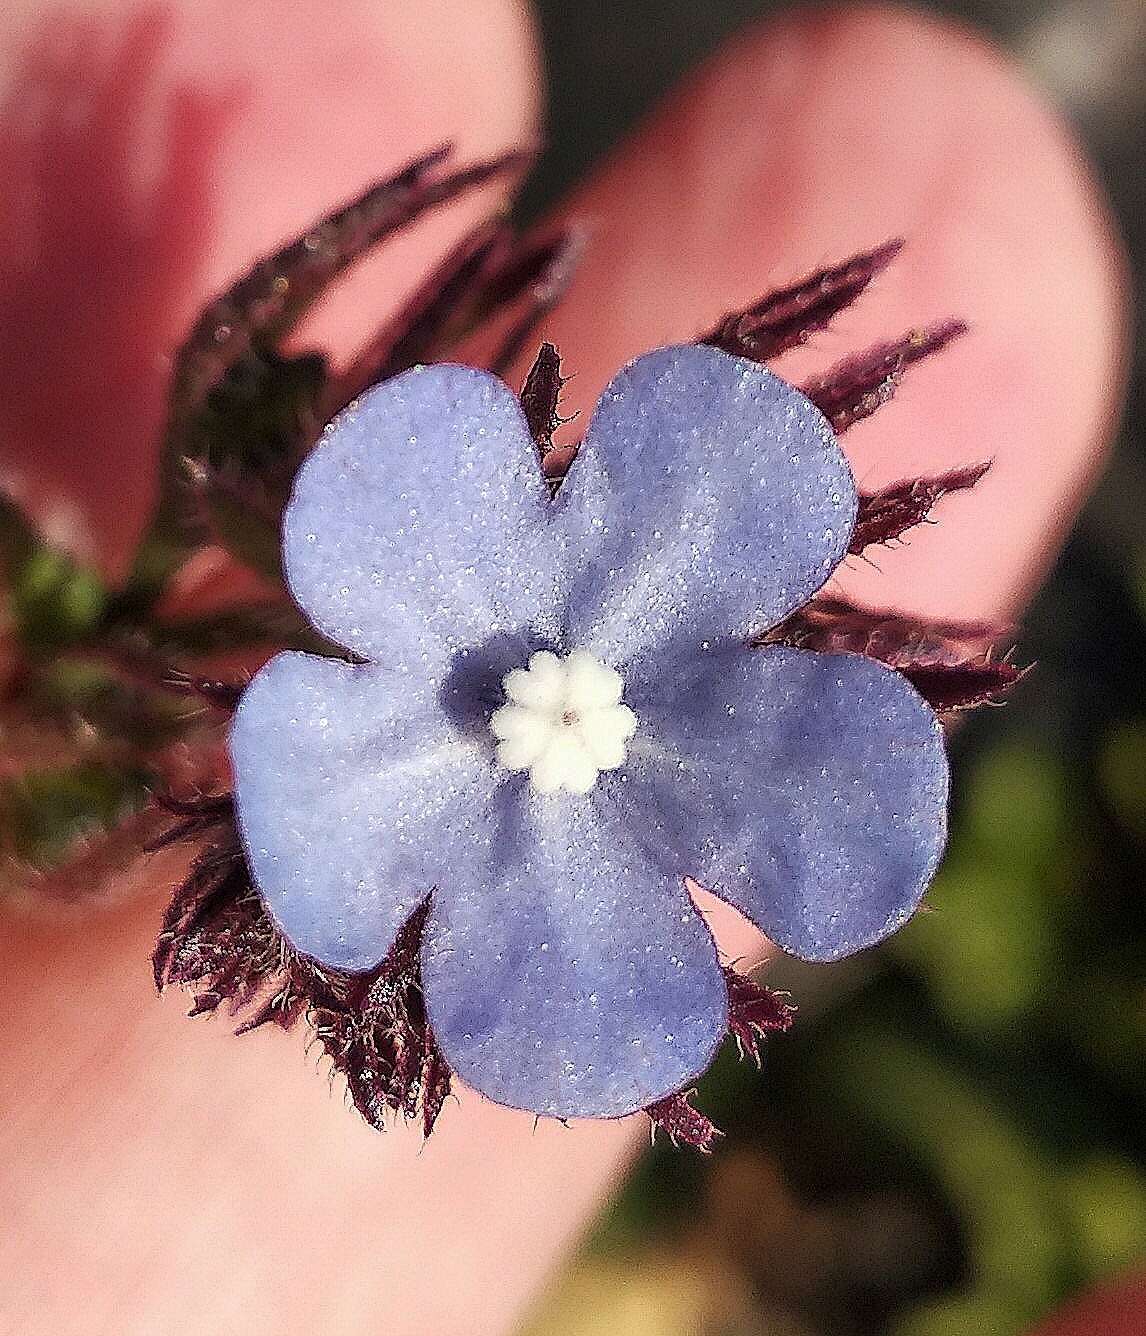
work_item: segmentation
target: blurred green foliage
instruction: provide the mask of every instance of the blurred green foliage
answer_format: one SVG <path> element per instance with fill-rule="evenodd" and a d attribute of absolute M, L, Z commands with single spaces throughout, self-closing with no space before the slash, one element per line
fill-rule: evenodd
<path fill-rule="evenodd" d="M 5 833 L 6 854 L 18 861 L 36 867 L 49 866 L 91 834 L 104 831 L 142 804 L 147 795 L 145 774 L 116 765 L 90 763 L 27 772 L 0 784 L 0 823 Z"/>

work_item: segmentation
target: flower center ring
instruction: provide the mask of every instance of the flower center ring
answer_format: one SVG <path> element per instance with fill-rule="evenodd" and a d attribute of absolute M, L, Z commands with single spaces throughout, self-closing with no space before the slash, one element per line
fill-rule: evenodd
<path fill-rule="evenodd" d="M 527 667 L 514 669 L 502 679 L 507 702 L 492 714 L 489 725 L 498 742 L 497 760 L 508 771 L 528 771 L 533 788 L 544 795 L 563 790 L 583 794 L 591 790 L 601 772 L 618 768 L 625 760 L 627 743 L 638 726 L 637 716 L 621 702 L 625 683 L 619 673 L 584 651 L 574 651 L 563 659 L 548 651 L 538 651 L 531 656 Z"/>

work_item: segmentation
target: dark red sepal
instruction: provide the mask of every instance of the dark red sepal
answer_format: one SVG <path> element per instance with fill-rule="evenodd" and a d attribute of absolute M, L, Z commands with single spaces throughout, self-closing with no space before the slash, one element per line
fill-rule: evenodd
<path fill-rule="evenodd" d="M 907 677 L 938 712 L 966 709 L 1000 700 L 1028 671 L 995 654 L 994 646 L 1009 635 L 1010 628 L 999 624 L 917 620 L 895 612 L 863 608 L 840 599 L 819 598 L 798 611 L 765 636 L 762 643 L 778 643 L 825 653 L 858 653 L 893 667 Z"/>
<path fill-rule="evenodd" d="M 177 669 L 171 669 L 165 674 L 164 684 L 172 690 L 196 697 L 212 707 L 226 714 L 234 714 L 245 688 L 245 684 L 200 676 Z"/>
<path fill-rule="evenodd" d="M 729 1033 L 735 1038 L 741 1057 L 749 1057 L 759 1066 L 762 1059 L 761 1040 L 768 1035 L 787 1031 L 792 1025 L 797 1009 L 782 995 L 759 985 L 728 967 L 724 967 L 729 1005 Z"/>
<path fill-rule="evenodd" d="M 866 608 L 843 599 L 821 596 L 794 613 L 762 638 L 762 643 L 780 643 L 827 653 L 858 653 L 887 662 L 931 661 L 942 658 L 950 662 L 985 653 L 991 645 L 1007 637 L 1012 628 L 1001 623 L 918 619 L 892 610 Z"/>
<path fill-rule="evenodd" d="M 553 343 L 543 342 L 522 386 L 519 397 L 524 414 L 532 436 L 542 457 L 553 448 L 553 435 L 567 419 L 561 417 L 558 412 L 561 391 L 567 379 L 561 375 L 561 357 Z"/>
<path fill-rule="evenodd" d="M 913 331 L 896 340 L 878 345 L 862 353 L 846 358 L 823 375 L 808 382 L 802 387 L 803 391 L 826 416 L 837 434 L 841 434 L 857 422 L 871 415 L 893 397 L 905 370 L 910 366 L 936 353 L 967 331 L 967 325 L 959 320 L 949 320 L 926 329 Z"/>
<path fill-rule="evenodd" d="M 200 796 L 190 799 L 180 799 L 168 793 L 157 791 L 152 796 L 152 801 L 157 808 L 177 818 L 174 823 L 144 846 L 145 852 L 155 852 L 168 846 L 194 839 L 215 829 L 224 827 L 233 822 L 234 812 L 232 795 Z"/>
<path fill-rule="evenodd" d="M 430 1134 L 449 1092 L 452 1076 L 426 1018 L 420 972 L 420 945 L 429 906 L 428 898 L 410 915 L 383 963 L 369 975 L 354 976 L 343 994 L 310 1008 L 310 1020 L 335 1070 L 343 1075 L 356 1110 L 375 1129 L 384 1130 L 388 1118 L 397 1115 L 409 1120 L 420 1118 L 425 1136 Z"/>
<path fill-rule="evenodd" d="M 428 897 L 408 918 L 385 960 L 374 970 L 360 975 L 329 969 L 296 951 L 277 929 L 253 883 L 238 837 L 230 796 L 164 802 L 177 819 L 162 843 L 211 838 L 198 854 L 166 912 L 153 958 L 154 981 L 160 991 L 173 984 L 191 992 L 193 1017 L 224 1009 L 243 1018 L 236 1031 L 239 1035 L 269 1024 L 285 1029 L 307 1020 L 337 1072 L 344 1077 L 355 1108 L 374 1128 L 382 1129 L 388 1116 L 420 1121 L 426 1135 L 432 1129 L 450 1091 L 452 1075 L 429 1025 L 421 987 L 420 944 L 429 905 Z"/>
<path fill-rule="evenodd" d="M 361 350 L 346 370 L 329 381 L 324 400 L 323 417 L 331 418 L 371 386 L 421 363 L 430 362 L 459 333 L 468 330 L 472 305 L 499 253 L 513 244 L 512 228 L 501 218 L 483 221 L 469 232 L 425 280 L 386 326 Z"/>
<path fill-rule="evenodd" d="M 436 269 L 386 327 L 364 349 L 345 372 L 330 380 L 324 398 L 324 416 L 329 419 L 365 390 L 418 364 L 444 361 L 473 331 L 503 316 L 508 316 L 508 329 L 489 366 L 499 373 L 513 359 L 539 320 L 557 303 L 573 275 L 582 247 L 582 232 L 574 223 L 540 241 L 519 239 L 505 219 L 492 219 L 475 228 Z"/>
<path fill-rule="evenodd" d="M 208 390 L 255 344 L 274 345 L 290 330 L 331 282 L 368 251 L 434 209 L 501 175 L 520 170 L 530 160 L 527 154 L 512 152 L 450 172 L 442 171 L 453 150 L 449 144 L 418 157 L 393 176 L 373 186 L 272 255 L 260 260 L 233 286 L 204 310 L 177 356 L 172 388 L 172 406 L 177 413 L 193 409 L 202 403 Z"/>
<path fill-rule="evenodd" d="M 432 1031 L 426 1028 L 430 1041 L 424 1054 L 420 1078 L 422 1113 L 422 1129 L 424 1137 L 429 1137 L 450 1093 L 452 1081 L 452 1072 L 432 1035 Z"/>
<path fill-rule="evenodd" d="M 839 265 L 823 269 L 788 287 L 771 292 L 749 307 L 724 315 L 715 327 L 699 338 L 698 342 L 713 346 L 731 354 L 761 361 L 772 358 L 807 341 L 811 335 L 826 328 L 832 319 L 856 300 L 876 276 L 889 265 L 902 249 L 903 240 L 893 240 L 873 250 L 856 255 Z"/>
<path fill-rule="evenodd" d="M 665 1131 L 674 1146 L 688 1145 L 705 1154 L 711 1153 L 718 1139 L 724 1135 L 709 1118 L 692 1106 L 689 1101 L 696 1091 L 690 1090 L 669 1096 L 649 1106 L 645 1110 L 652 1122 L 652 1135 L 654 1140 L 658 1129 Z"/>
<path fill-rule="evenodd" d="M 516 316 L 489 361 L 489 369 L 503 376 L 512 366 L 539 324 L 561 301 L 573 279 L 586 245 L 587 233 L 579 225 L 569 225 L 555 236 L 526 254 L 526 260 L 523 310 Z"/>
<path fill-rule="evenodd" d="M 1005 659 L 995 660 L 985 657 L 951 664 L 931 662 L 901 664 L 896 666 L 936 711 L 943 713 L 974 708 L 986 704 L 999 702 L 1031 670 L 1029 665 L 1021 668 Z"/>
<path fill-rule="evenodd" d="M 901 537 L 903 533 L 926 520 L 933 506 L 947 493 L 973 488 L 990 469 L 990 460 L 951 470 L 941 475 L 903 479 L 873 493 L 861 493 L 855 526 L 849 553 L 856 556 L 872 545 L 889 543 Z"/>

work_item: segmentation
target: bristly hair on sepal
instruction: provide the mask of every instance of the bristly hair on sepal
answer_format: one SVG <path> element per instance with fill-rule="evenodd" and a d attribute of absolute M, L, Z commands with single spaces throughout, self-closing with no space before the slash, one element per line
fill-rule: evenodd
<path fill-rule="evenodd" d="M 761 639 L 761 644 L 783 644 L 824 653 L 855 653 L 882 662 L 902 673 L 938 713 L 944 714 L 1001 702 L 1031 669 L 1011 662 L 1007 654 L 999 654 L 996 646 L 1010 635 L 1010 627 L 990 623 L 917 620 L 896 612 L 864 608 L 842 599 L 819 597 L 795 613 Z"/>
<path fill-rule="evenodd" d="M 558 411 L 561 392 L 567 380 L 561 373 L 561 359 L 557 349 L 552 343 L 543 342 L 521 388 L 519 397 L 524 415 L 544 467 L 546 455 L 554 449 L 554 433 L 564 424 L 573 418 L 563 418 Z"/>
<path fill-rule="evenodd" d="M 904 241 L 896 239 L 869 251 L 858 254 L 838 265 L 823 269 L 792 285 L 772 292 L 748 307 L 725 315 L 716 325 L 698 340 L 732 354 L 759 361 L 769 360 L 806 342 L 814 333 L 824 330 L 835 317 L 854 303 L 878 274 L 888 267 L 903 248 Z"/>
<path fill-rule="evenodd" d="M 304 1021 L 332 1064 L 332 1071 L 344 1078 L 355 1109 L 378 1131 L 396 1119 L 418 1122 L 425 1136 L 430 1134 L 450 1092 L 452 1076 L 426 1019 L 418 955 L 429 902 L 428 898 L 411 914 L 386 958 L 373 970 L 359 975 L 325 968 L 294 950 L 271 919 L 252 881 L 240 844 L 230 794 L 186 800 L 161 798 L 162 807 L 176 818 L 165 835 L 153 842 L 154 849 L 189 840 L 204 842 L 166 912 L 153 958 L 154 981 L 161 992 L 175 984 L 190 992 L 192 1017 L 226 1010 L 239 1021 L 235 1032 L 241 1035 L 270 1024 L 287 1031 Z"/>
<path fill-rule="evenodd" d="M 822 411 L 837 435 L 841 435 L 858 422 L 872 415 L 893 398 L 907 368 L 936 354 L 967 332 L 969 327 L 962 321 L 951 319 L 922 330 L 913 330 L 899 338 L 848 357 L 822 375 L 806 383 L 802 390 Z"/>
<path fill-rule="evenodd" d="M 645 1109 L 651 1121 L 650 1136 L 654 1143 L 658 1129 L 665 1133 L 674 1147 L 686 1145 L 704 1154 L 710 1154 L 715 1148 L 717 1141 L 724 1135 L 714 1123 L 689 1102 L 697 1092 L 692 1089 L 666 1097 Z"/>
<path fill-rule="evenodd" d="M 740 1058 L 750 1058 L 759 1068 L 763 1059 L 762 1043 L 770 1034 L 783 1033 L 790 1029 L 795 1019 L 796 1009 L 786 995 L 767 989 L 726 965 L 723 969 L 729 1002 L 729 1033 L 735 1039 Z"/>
<path fill-rule="evenodd" d="M 931 510 L 941 498 L 950 493 L 973 488 L 986 474 L 991 466 L 990 460 L 954 469 L 939 475 L 902 479 L 872 493 L 861 493 L 849 554 L 859 555 L 872 545 L 886 545 L 899 541 L 908 530 L 928 521 Z"/>
<path fill-rule="evenodd" d="M 429 905 L 428 896 L 407 920 L 382 964 L 366 975 L 340 976 L 346 983 L 340 994 L 312 1003 L 307 1018 L 335 1071 L 344 1077 L 355 1108 L 371 1126 L 380 1131 L 394 1118 L 420 1122 L 424 1136 L 430 1136 L 450 1091 L 452 1076 L 427 1020 L 420 974 L 420 947 Z"/>
<path fill-rule="evenodd" d="M 794 1021 L 796 1009 L 786 995 L 766 988 L 729 966 L 722 966 L 728 997 L 728 1033 L 735 1041 L 739 1058 L 753 1061 L 760 1068 L 763 1060 L 763 1042 L 768 1036 L 789 1031 Z M 691 1089 L 672 1094 L 645 1109 L 651 1121 L 651 1135 L 654 1141 L 658 1130 L 664 1131 L 674 1146 L 686 1145 L 703 1153 L 711 1153 L 722 1133 L 712 1120 L 690 1103 L 697 1091 Z"/>
<path fill-rule="evenodd" d="M 760 1066 L 764 1059 L 763 1043 L 769 1034 L 782 1034 L 791 1028 L 796 1016 L 796 1009 L 784 994 L 767 989 L 729 966 L 721 966 L 728 991 L 728 1035 L 736 1041 L 736 1052 Z M 696 1090 L 680 1090 L 645 1108 L 652 1126 L 650 1133 L 655 1142 L 658 1129 L 665 1133 L 674 1146 L 689 1146 L 705 1155 L 711 1153 L 723 1133 L 712 1120 L 689 1102 L 696 1096 Z"/>

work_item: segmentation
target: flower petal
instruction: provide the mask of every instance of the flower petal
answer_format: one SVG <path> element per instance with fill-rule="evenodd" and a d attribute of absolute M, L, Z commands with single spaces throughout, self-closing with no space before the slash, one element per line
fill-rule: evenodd
<path fill-rule="evenodd" d="M 379 963 L 403 922 L 450 865 L 485 866 L 493 832 L 488 809 L 494 785 L 491 767 L 474 744 L 457 739 L 434 703 L 391 672 L 297 653 L 284 653 L 269 661 L 245 691 L 230 733 L 237 813 L 243 842 L 257 885 L 278 924 L 296 948 L 333 967 L 359 971 Z"/>
<path fill-rule="evenodd" d="M 458 366 L 443 365 L 416 369 L 371 389 L 332 423 L 298 475 L 284 521 L 284 559 L 290 591 L 320 631 L 364 658 L 439 678 L 454 653 L 528 626 L 542 631 L 556 601 L 557 537 L 548 525 L 549 497 L 517 398 L 496 376 Z"/>
<path fill-rule="evenodd" d="M 448 884 L 435 894 L 423 949 L 423 977 L 430 1022 L 450 1064 L 465 1081 L 499 1103 L 559 1117 L 615 1117 L 632 1112 L 684 1086 L 707 1068 L 726 1029 L 727 998 L 712 939 L 678 878 L 663 876 L 615 823 L 602 815 L 591 796 L 543 797 L 521 789 L 517 821 L 503 824 L 501 874 L 488 885 L 453 894 Z"/>
<path fill-rule="evenodd" d="M 568 532 L 575 570 L 567 617 L 567 642 L 618 668 L 655 653 L 667 637 L 685 629 L 695 642 L 767 629 L 809 599 L 847 552 L 858 500 L 852 474 L 825 418 L 806 397 L 757 364 L 705 347 L 665 347 L 635 360 L 614 379 L 597 406 L 583 444 L 558 497 L 561 526 Z"/>
<path fill-rule="evenodd" d="M 689 870 L 710 889 L 745 913 L 779 946 L 807 960 L 836 960 L 896 932 L 912 915 L 940 860 L 945 841 L 948 769 L 939 721 L 903 676 L 862 656 L 820 654 L 777 647 L 756 650 L 726 645 L 700 657 L 658 686 L 638 687 L 634 704 L 642 723 L 624 772 L 627 782 L 610 790 L 631 821 L 643 820 L 649 843 L 695 863 Z"/>

